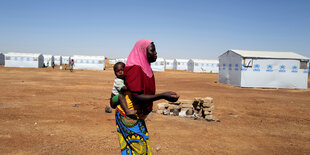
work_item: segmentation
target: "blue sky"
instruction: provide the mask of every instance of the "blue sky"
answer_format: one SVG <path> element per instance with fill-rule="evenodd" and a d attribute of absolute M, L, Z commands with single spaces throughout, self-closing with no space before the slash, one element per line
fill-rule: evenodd
<path fill-rule="evenodd" d="M 155 43 L 159 57 L 170 58 L 193 58 L 216 59 L 221 54 L 230 49 L 277 51 L 292 51 L 310 58 L 310 1 L 304 0 L 206 0 L 159 0 L 155 1 L 131 0 L 113 0 L 106 1 L 100 0 L 0 0 L 0 52 L 27 52 L 60 55 L 103 55 L 109 58 L 127 57 L 135 42 L 140 39 L 150 39 Z"/>

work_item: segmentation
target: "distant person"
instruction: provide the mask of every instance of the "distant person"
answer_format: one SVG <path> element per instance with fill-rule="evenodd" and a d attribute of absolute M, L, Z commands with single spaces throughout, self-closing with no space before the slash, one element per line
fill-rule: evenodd
<path fill-rule="evenodd" d="M 122 62 L 118 62 L 113 66 L 114 72 L 114 73 L 116 77 L 114 81 L 114 84 L 111 95 L 110 104 L 112 108 L 116 108 L 117 105 L 120 104 L 122 108 L 125 112 L 126 116 L 133 117 L 136 115 L 136 112 L 137 111 L 128 109 L 127 104 L 127 103 L 123 94 L 125 91 L 129 91 L 128 90 L 124 83 L 124 77 L 123 70 L 125 66 L 126 65 Z"/>
<path fill-rule="evenodd" d="M 71 59 L 69 63 L 70 65 L 70 70 L 72 73 L 74 64 L 74 59 Z"/>
<path fill-rule="evenodd" d="M 164 99 L 168 101 L 173 102 L 177 101 L 179 97 L 175 92 L 166 92 L 158 94 L 155 94 L 155 80 L 154 75 L 151 68 L 150 63 L 155 62 L 157 58 L 157 54 L 154 43 L 149 40 L 144 39 L 137 41 L 135 45 L 129 55 L 127 61 L 126 65 L 124 69 L 125 81 L 125 85 L 129 90 L 124 93 L 128 108 L 132 110 L 137 110 L 136 118 L 131 118 L 125 115 L 124 110 L 119 104 L 116 109 L 115 117 L 117 128 L 117 132 L 120 144 L 121 152 L 123 154 L 152 154 L 149 141 L 149 136 L 147 128 L 144 120 L 151 111 L 152 111 L 153 101 Z"/>
<path fill-rule="evenodd" d="M 54 61 L 52 61 L 51 64 L 51 65 L 54 70 L 55 65 Z"/>

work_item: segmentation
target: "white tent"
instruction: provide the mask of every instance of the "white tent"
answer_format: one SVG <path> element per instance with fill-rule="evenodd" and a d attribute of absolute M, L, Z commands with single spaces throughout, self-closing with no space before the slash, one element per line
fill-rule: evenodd
<path fill-rule="evenodd" d="M 178 70 L 187 70 L 188 64 L 187 64 L 189 60 L 187 59 L 174 59 L 173 68 L 173 69 Z"/>
<path fill-rule="evenodd" d="M 165 70 L 165 59 L 163 58 L 157 58 L 157 60 L 155 62 L 151 63 L 151 67 L 153 71 L 159 71 L 164 72 Z"/>
<path fill-rule="evenodd" d="M 62 56 L 54 56 L 54 61 L 55 65 L 62 65 Z"/>
<path fill-rule="evenodd" d="M 90 56 L 74 55 L 74 56 L 70 58 L 74 60 L 74 69 L 80 69 L 97 70 L 104 70 L 105 68 L 105 57 L 103 56 Z"/>
<path fill-rule="evenodd" d="M 32 53 L 9 53 L 5 54 L 5 67 L 16 67 L 33 68 L 42 68 L 44 63 L 44 58 L 42 54 Z"/>
<path fill-rule="evenodd" d="M 4 65 L 5 63 L 5 55 L 2 53 L 0 53 L 0 65 Z"/>
<path fill-rule="evenodd" d="M 62 56 L 62 64 L 67 65 L 69 64 L 70 60 L 70 56 Z"/>
<path fill-rule="evenodd" d="M 119 59 L 115 59 L 115 63 L 120 62 L 122 62 L 126 64 L 127 60 L 127 58 L 117 58 Z"/>
<path fill-rule="evenodd" d="M 173 69 L 173 65 L 174 59 L 165 59 L 165 69 Z"/>
<path fill-rule="evenodd" d="M 307 89 L 308 81 L 309 58 L 300 55 L 292 52 L 279 52 L 257 51 L 231 50 L 229 50 L 223 54 L 219 58 L 219 82 L 221 83 L 243 87 L 250 87 L 273 88 L 286 88 Z"/>
<path fill-rule="evenodd" d="M 116 61 L 115 59 L 110 59 L 109 61 L 110 62 L 108 63 L 113 65 L 117 62 Z"/>
<path fill-rule="evenodd" d="M 44 60 L 44 65 L 47 67 L 51 66 L 52 62 L 54 62 L 54 56 L 52 55 L 47 55 L 43 54 Z"/>
<path fill-rule="evenodd" d="M 218 71 L 219 61 L 217 60 L 198 59 L 190 59 L 188 62 L 188 71 L 193 72 L 201 72 L 214 73 L 218 73 Z"/>

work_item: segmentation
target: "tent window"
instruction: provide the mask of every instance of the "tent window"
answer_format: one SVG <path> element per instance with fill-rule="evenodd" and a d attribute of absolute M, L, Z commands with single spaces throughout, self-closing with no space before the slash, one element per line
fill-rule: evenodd
<path fill-rule="evenodd" d="M 6 56 L 6 60 L 10 60 L 10 57 L 8 56 Z"/>
<path fill-rule="evenodd" d="M 161 63 L 160 61 L 160 65 L 164 65 L 164 64 L 163 60 Z"/>
<path fill-rule="evenodd" d="M 252 68 L 253 66 L 253 59 L 248 59 L 244 58 L 243 61 L 243 66 L 247 68 Z"/>
<path fill-rule="evenodd" d="M 176 63 L 179 65 L 180 65 L 180 62 Z"/>
<path fill-rule="evenodd" d="M 103 64 L 103 60 L 99 60 L 99 64 Z"/>
<path fill-rule="evenodd" d="M 195 63 L 195 66 L 198 66 L 198 63 Z"/>
<path fill-rule="evenodd" d="M 169 62 L 165 63 L 168 65 L 169 65 Z"/>
<path fill-rule="evenodd" d="M 307 69 L 307 63 L 309 62 L 305 61 L 300 61 L 300 69 Z"/>
<path fill-rule="evenodd" d="M 34 61 L 38 61 L 38 58 L 34 58 Z"/>

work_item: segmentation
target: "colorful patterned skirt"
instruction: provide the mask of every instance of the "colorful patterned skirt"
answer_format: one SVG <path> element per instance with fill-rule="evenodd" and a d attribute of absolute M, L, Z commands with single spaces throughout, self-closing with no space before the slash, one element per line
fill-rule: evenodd
<path fill-rule="evenodd" d="M 126 116 L 122 114 L 117 110 L 116 110 L 115 114 L 117 130 L 119 140 L 120 144 L 121 150 L 122 155 L 136 155 L 136 154 L 140 155 L 149 154 L 147 155 L 152 154 L 151 151 L 148 133 L 145 123 L 145 121 L 140 119 L 133 119 Z"/>

